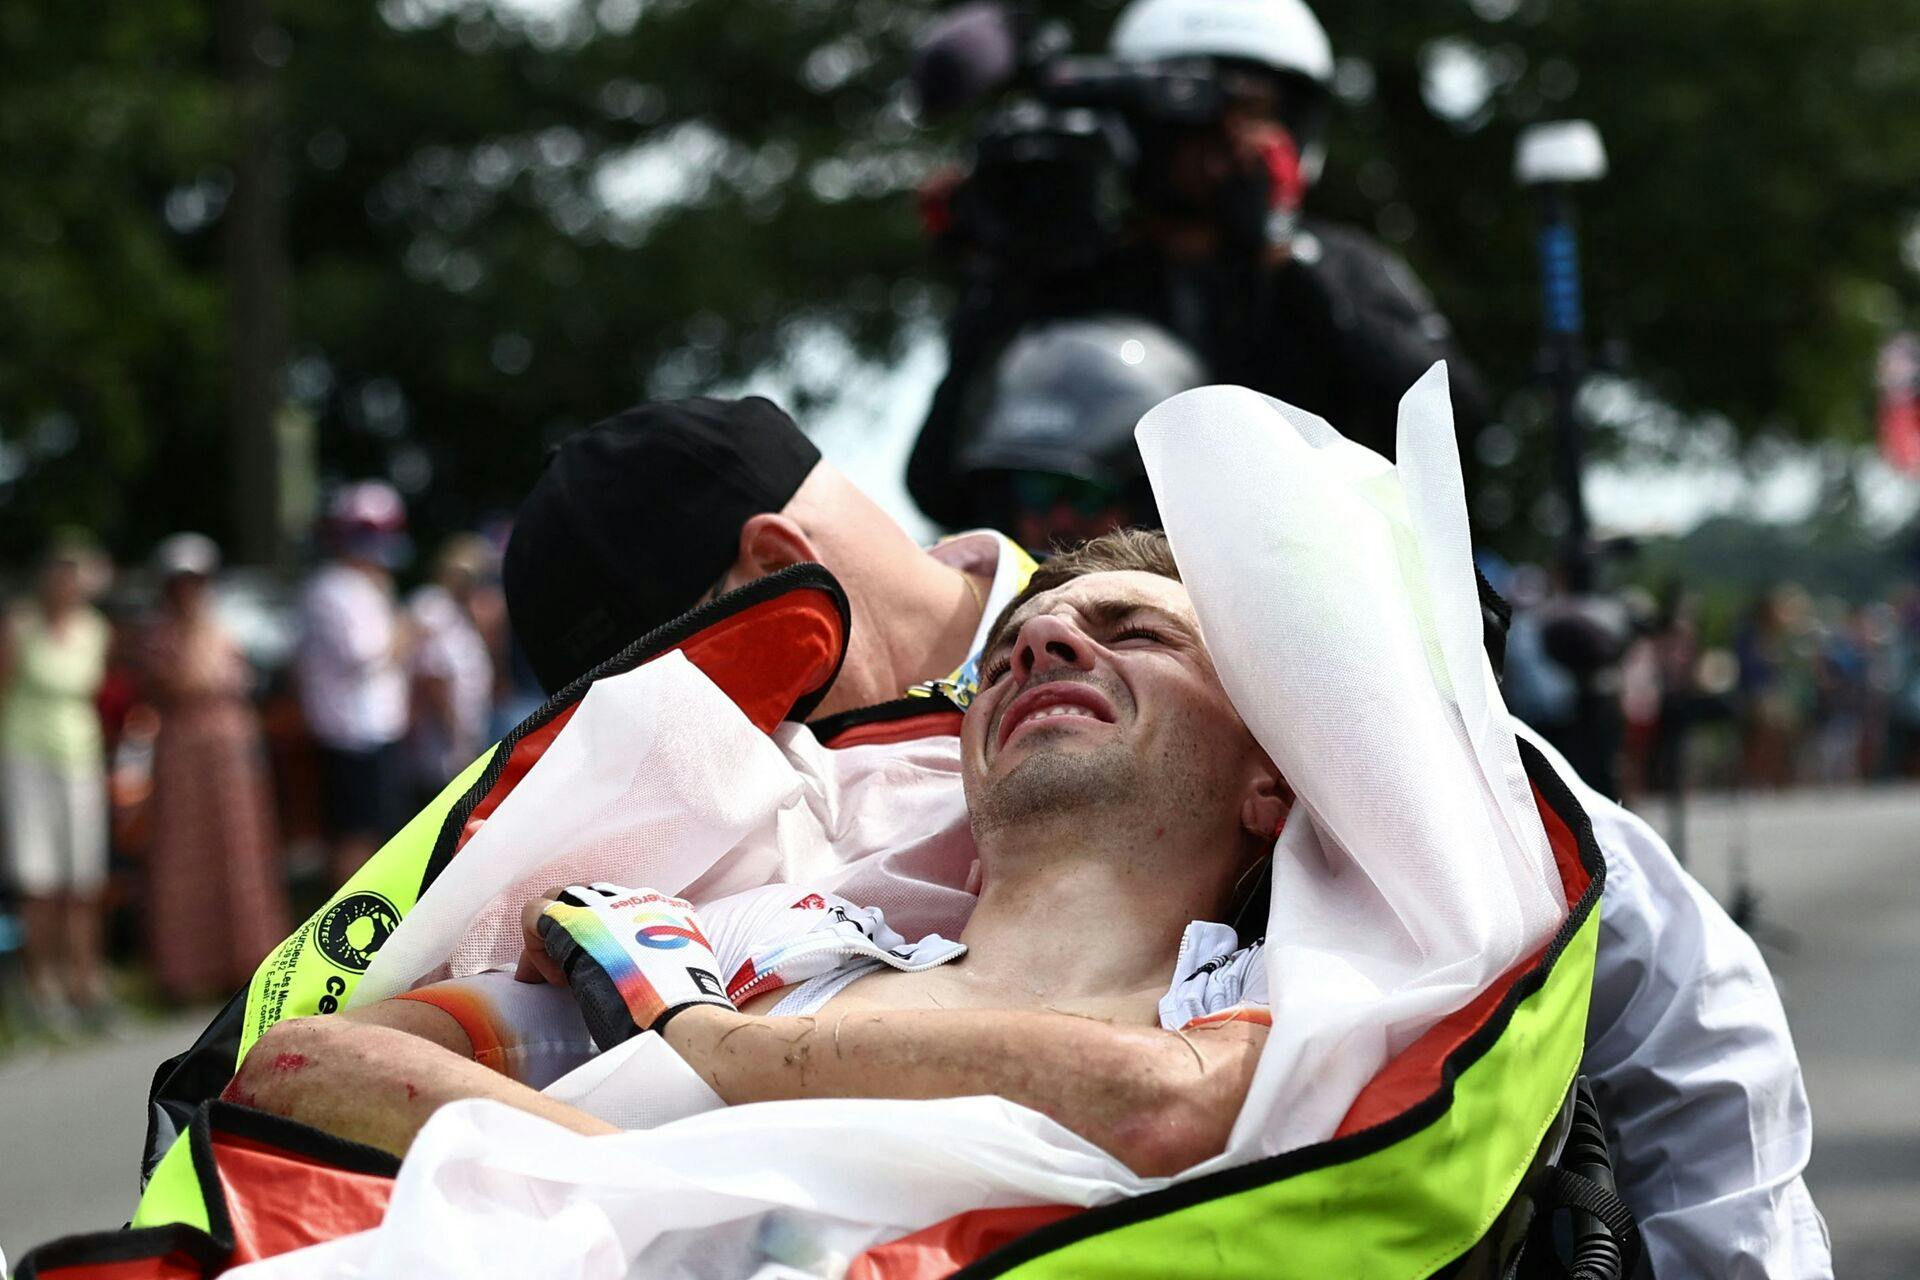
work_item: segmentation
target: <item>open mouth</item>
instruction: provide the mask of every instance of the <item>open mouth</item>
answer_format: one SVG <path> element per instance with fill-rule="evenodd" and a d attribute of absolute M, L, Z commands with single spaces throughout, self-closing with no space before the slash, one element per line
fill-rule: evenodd
<path fill-rule="evenodd" d="M 1004 745 L 1021 725 L 1057 719 L 1080 719 L 1112 724 L 1116 718 L 1114 710 L 1107 698 L 1094 687 L 1075 680 L 1053 680 L 1029 689 L 1019 695 L 1007 709 L 1001 721 L 996 745 Z"/>

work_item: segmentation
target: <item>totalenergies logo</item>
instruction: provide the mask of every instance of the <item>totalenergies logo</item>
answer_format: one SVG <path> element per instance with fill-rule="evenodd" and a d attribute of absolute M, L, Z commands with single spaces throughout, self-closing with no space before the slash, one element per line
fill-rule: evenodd
<path fill-rule="evenodd" d="M 640 926 L 635 933 L 635 939 L 639 944 L 650 948 L 671 950 L 683 948 L 691 942 L 697 942 L 704 946 L 710 946 L 705 937 L 684 918 L 660 912 L 643 912 L 631 917 L 631 922 Z"/>

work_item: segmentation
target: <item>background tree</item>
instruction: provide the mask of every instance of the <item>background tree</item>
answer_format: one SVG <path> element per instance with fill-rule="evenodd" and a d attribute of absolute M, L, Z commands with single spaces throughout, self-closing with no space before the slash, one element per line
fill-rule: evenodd
<path fill-rule="evenodd" d="M 937 7 L 925 0 L 385 0 L 374 6 L 302 0 L 229 0 L 224 9 L 153 0 L 122 12 L 11 5 L 0 16 L 0 303 L 0 555 L 20 555 L 56 521 L 90 522 L 124 552 L 182 525 L 233 538 L 267 467 L 299 473 L 301 424 L 311 422 L 321 478 L 387 472 L 404 486 L 426 536 L 511 503 L 553 438 L 646 394 L 688 393 L 781 361 L 802 342 L 886 362 L 940 313 L 941 296 L 917 232 L 910 191 L 958 140 L 914 129 L 897 92 L 912 34 Z M 1615 171 L 1584 204 L 1591 310 L 1624 375 L 1597 405 L 1611 420 L 1722 424 L 1737 437 L 1865 438 L 1873 344 L 1912 305 L 1913 173 L 1920 170 L 1920 38 L 1895 1 L 1574 5 L 1571 0 L 1374 1 L 1321 7 L 1340 59 L 1341 109 L 1316 210 L 1369 227 L 1408 255 L 1507 402 L 1502 424 L 1477 447 L 1516 531 L 1546 442 L 1527 389 L 1537 328 L 1530 211 L 1509 178 L 1516 129 L 1533 119 L 1586 115 L 1605 131 Z M 1054 4 L 1096 49 L 1117 6 Z M 832 360 L 799 367 L 802 397 L 831 397 L 838 370 Z M 249 208 L 256 256 L 235 255 L 236 192 L 264 192 Z M 284 456 L 268 464 L 233 443 L 265 422 Z M 249 339 L 269 376 L 247 378 Z"/>
<path fill-rule="evenodd" d="M 1530 209 L 1512 184 L 1511 157 L 1518 128 L 1541 119 L 1588 117 L 1603 130 L 1612 169 L 1604 182 L 1581 192 L 1590 333 L 1620 379 L 1591 405 L 1605 446 L 1606 429 L 1645 426 L 1669 442 L 1705 426 L 1739 440 L 1869 440 L 1876 345 L 1912 310 L 1919 284 L 1913 174 L 1919 172 L 1920 46 L 1908 4 L 1874 0 L 1839 7 L 1795 2 L 1756 7 L 1716 0 L 1677 5 L 1638 0 L 1595 6 L 1556 0 L 1474 0 L 1470 3 L 1323 6 L 1335 49 L 1357 59 L 1342 68 L 1349 97 L 1319 202 L 1399 243 L 1432 288 L 1494 386 L 1510 393 L 1530 388 L 1539 324 Z M 1519 495 L 1547 490 L 1545 404 L 1525 394 L 1511 400 L 1483 450 L 1488 504 L 1512 511 L 1510 538 L 1530 532 Z"/>
<path fill-rule="evenodd" d="M 0 9 L 0 154 L 7 168 L 0 190 L 0 551 L 14 556 L 33 550 L 49 526 L 71 521 L 115 532 L 138 504 L 141 479 L 162 476 L 203 505 L 221 498 L 207 445 L 217 446 L 222 422 L 223 300 L 214 253 L 198 232 L 216 222 L 231 182 L 225 164 L 223 95 L 208 71 L 207 30 L 197 5 L 160 0 L 88 13 L 70 6 L 14 5 Z"/>

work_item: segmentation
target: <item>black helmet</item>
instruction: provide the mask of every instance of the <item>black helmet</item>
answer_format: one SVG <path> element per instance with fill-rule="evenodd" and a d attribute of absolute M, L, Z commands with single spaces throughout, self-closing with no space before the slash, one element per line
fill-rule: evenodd
<path fill-rule="evenodd" d="M 1038 321 L 1019 329 L 964 394 L 956 461 L 976 519 L 1015 532 L 1021 515 L 1034 516 L 1038 492 L 1079 504 L 1083 515 L 1110 525 L 1155 523 L 1157 518 L 1132 432 L 1141 417 L 1163 399 L 1206 382 L 1204 365 L 1189 346 L 1155 324 L 1126 315 L 1100 314 Z M 1074 528 L 1053 527 L 1039 532 L 1085 535 L 1099 530 L 1084 524 Z M 1037 546 L 1048 540 L 1031 532 L 1021 540 Z M 1065 484 L 1034 486 L 1037 477 Z"/>

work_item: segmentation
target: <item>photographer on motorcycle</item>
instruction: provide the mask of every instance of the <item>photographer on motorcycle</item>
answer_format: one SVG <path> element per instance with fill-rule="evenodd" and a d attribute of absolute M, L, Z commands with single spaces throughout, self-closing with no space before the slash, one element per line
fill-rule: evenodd
<path fill-rule="evenodd" d="M 1364 233 L 1300 216 L 1300 204 L 1320 169 L 1333 63 L 1325 32 L 1300 0 L 1134 0 L 1114 28 L 1109 62 L 1059 58 L 1006 10 L 984 4 L 956 11 L 923 44 L 915 80 L 930 111 L 1012 80 L 1024 55 L 1038 102 L 1021 100 L 990 118 L 978 133 L 975 170 L 952 194 L 952 225 L 942 237 L 960 255 L 964 280 L 949 334 L 950 364 L 908 464 L 908 490 L 927 515 L 952 527 L 1006 517 L 983 500 L 965 457 L 982 424 L 978 400 L 1012 342 L 1036 324 L 1097 313 L 1138 317 L 1168 331 L 1198 354 L 1209 380 L 1245 385 L 1323 415 L 1349 437 L 1392 457 L 1398 398 L 1435 359 L 1449 359 L 1458 429 L 1470 435 L 1484 418 L 1479 386 L 1451 344 L 1449 326 L 1405 264 Z"/>

